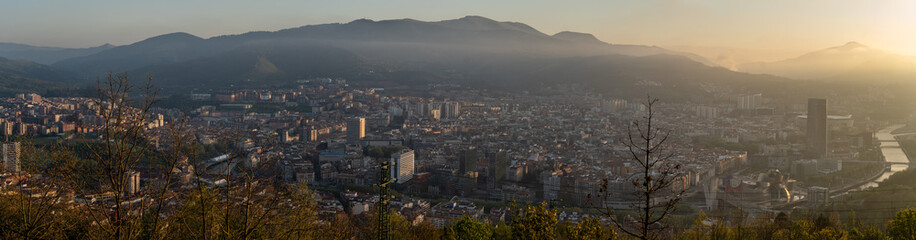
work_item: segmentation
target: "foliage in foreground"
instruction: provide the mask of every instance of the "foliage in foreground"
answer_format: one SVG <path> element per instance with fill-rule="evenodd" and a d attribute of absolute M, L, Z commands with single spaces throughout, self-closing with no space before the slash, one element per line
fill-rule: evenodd
<path fill-rule="evenodd" d="M 319 217 L 314 200 L 310 198 L 307 188 L 301 186 L 287 190 L 292 204 L 283 212 L 268 213 L 265 218 L 259 220 L 251 218 L 239 209 L 221 202 L 219 195 L 216 191 L 206 191 L 186 196 L 176 212 L 162 219 L 164 227 L 157 229 L 143 228 L 150 225 L 139 224 L 142 229 L 135 239 L 373 239 L 377 232 L 377 213 L 373 211 L 354 216 L 343 214 Z M 631 239 L 627 236 L 618 236 L 613 224 L 603 223 L 597 218 L 585 218 L 576 223 L 566 222 L 557 222 L 557 211 L 544 204 L 524 206 L 508 216 L 505 223 L 494 224 L 467 217 L 456 219 L 443 228 L 436 228 L 430 222 L 412 223 L 399 214 L 391 214 L 392 239 L 621 239 Z M 855 223 L 843 225 L 822 215 L 809 219 L 791 219 L 787 214 L 780 214 L 770 219 L 764 218 L 745 225 L 729 225 L 725 220 L 709 217 L 701 212 L 692 226 L 681 232 L 670 235 L 658 235 L 668 239 L 847 239 L 916 239 L 916 207 L 898 212 L 893 219 L 889 220 L 884 231 L 874 226 Z M 81 214 L 79 208 L 72 208 L 65 204 L 51 204 L 40 202 L 40 197 L 10 194 L 0 197 L 0 239 L 94 239 L 102 230 L 91 218 Z M 260 224 L 244 224 L 247 222 L 260 221 Z"/>

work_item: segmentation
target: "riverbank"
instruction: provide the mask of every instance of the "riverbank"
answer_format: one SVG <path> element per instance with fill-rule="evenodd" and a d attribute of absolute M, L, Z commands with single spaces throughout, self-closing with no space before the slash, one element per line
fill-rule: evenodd
<path fill-rule="evenodd" d="M 882 154 L 882 158 L 886 165 L 885 170 L 877 173 L 872 177 L 858 183 L 849 185 L 842 188 L 830 191 L 831 198 L 835 198 L 849 193 L 855 191 L 860 191 L 879 186 L 880 182 L 884 181 L 894 174 L 907 169 L 909 166 L 909 156 L 906 152 L 897 136 L 898 131 L 906 126 L 901 124 L 887 127 L 876 132 L 875 136 L 879 142 L 879 146 Z"/>
<path fill-rule="evenodd" d="M 909 160 L 913 163 L 913 160 L 916 156 L 913 155 L 916 154 L 916 132 L 905 132 L 907 133 L 895 134 L 895 135 L 899 144 L 901 149 Z"/>
<path fill-rule="evenodd" d="M 891 134 L 896 135 L 907 134 L 916 133 L 916 125 L 906 124 L 903 127 L 896 129 L 895 130 L 891 132 Z"/>

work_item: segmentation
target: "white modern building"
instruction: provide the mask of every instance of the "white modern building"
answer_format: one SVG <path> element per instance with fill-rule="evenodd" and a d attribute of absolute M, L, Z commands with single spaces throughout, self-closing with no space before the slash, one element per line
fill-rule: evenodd
<path fill-rule="evenodd" d="M 4 166 L 4 170 L 7 172 L 17 172 L 21 171 L 20 156 L 20 142 L 11 142 L 7 143 L 2 143 L 2 150 Z"/>
<path fill-rule="evenodd" d="M 393 180 L 399 184 L 404 183 L 410 180 L 413 175 L 415 170 L 414 165 L 414 157 L 415 159 L 414 151 L 409 149 L 405 149 L 391 155 L 391 176 Z"/>
<path fill-rule="evenodd" d="M 737 108 L 740 109 L 755 109 L 762 105 L 762 94 L 758 93 L 756 94 L 751 94 L 740 96 L 737 101 Z"/>

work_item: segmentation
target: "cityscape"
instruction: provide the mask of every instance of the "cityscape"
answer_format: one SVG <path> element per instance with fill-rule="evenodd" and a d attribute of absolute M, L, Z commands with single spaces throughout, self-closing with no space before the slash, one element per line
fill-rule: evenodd
<path fill-rule="evenodd" d="M 200 37 L 183 32 L 157 35 L 144 40 L 84 48 L 38 47 L 0 37 L 0 134 L 2 138 L 1 239 L 913 239 L 916 235 L 916 170 L 910 170 L 916 149 L 916 106 L 911 93 L 916 77 L 916 57 L 877 50 L 857 42 L 777 59 L 758 58 L 737 63 L 737 55 L 716 58 L 697 47 L 605 43 L 589 33 L 561 32 L 550 36 L 524 23 L 470 16 L 443 21 L 350 19 L 347 23 L 315 23 L 295 28 Z M 22 32 L 1 24 L 0 31 Z"/>

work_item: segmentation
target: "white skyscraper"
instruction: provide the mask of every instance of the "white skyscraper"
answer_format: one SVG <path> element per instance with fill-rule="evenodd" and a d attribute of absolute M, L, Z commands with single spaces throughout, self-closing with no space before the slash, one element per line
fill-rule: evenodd
<path fill-rule="evenodd" d="M 460 103 L 458 102 L 448 102 L 444 103 L 444 110 L 442 114 L 442 118 L 455 119 L 456 117 L 457 119 L 460 114 Z"/>
<path fill-rule="evenodd" d="M 740 109 L 755 109 L 761 105 L 762 103 L 762 94 L 758 93 L 756 94 L 751 94 L 742 96 L 738 98 L 737 104 L 737 108 Z"/>
<path fill-rule="evenodd" d="M 718 116 L 718 112 L 717 108 L 713 107 L 705 106 L 697 106 L 696 109 L 696 115 L 700 118 L 706 119 L 710 119 L 717 118 Z"/>
<path fill-rule="evenodd" d="M 2 150 L 4 166 L 5 171 L 10 172 L 17 172 L 21 170 L 20 157 L 20 142 L 11 142 L 7 143 L 2 143 Z"/>
<path fill-rule="evenodd" d="M 391 176 L 396 182 L 400 184 L 406 182 L 411 179 L 414 173 L 414 151 L 409 149 L 405 149 L 391 155 Z"/>

